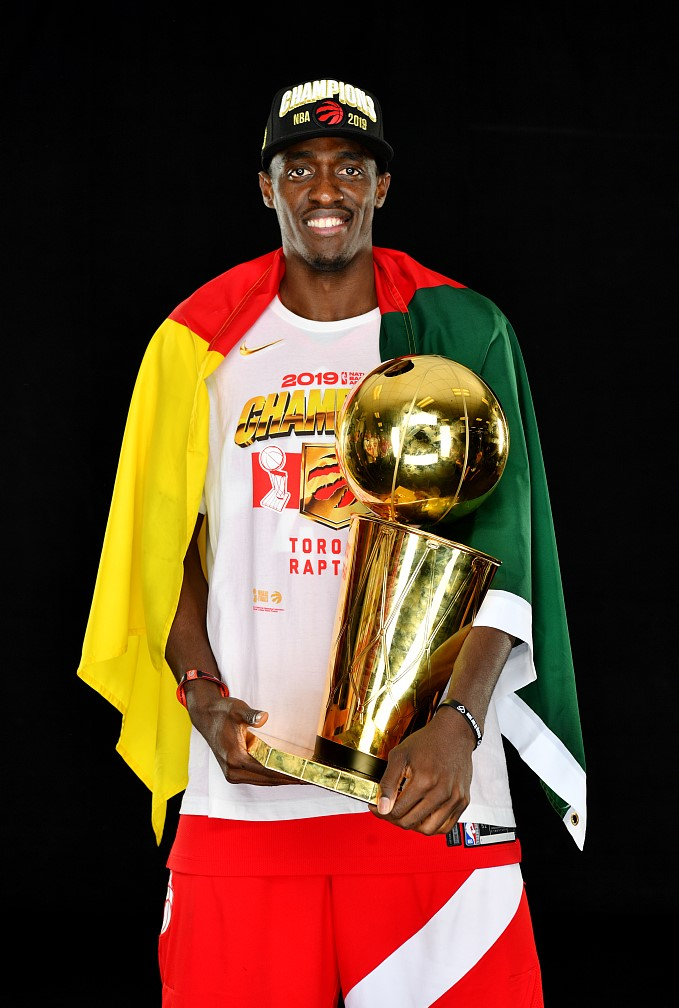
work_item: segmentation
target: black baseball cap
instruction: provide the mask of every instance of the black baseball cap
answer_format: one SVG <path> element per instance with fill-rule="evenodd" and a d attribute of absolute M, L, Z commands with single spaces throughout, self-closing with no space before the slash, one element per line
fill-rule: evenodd
<path fill-rule="evenodd" d="M 281 88 L 274 97 L 265 130 L 261 154 L 262 167 L 267 171 L 273 154 L 300 140 L 329 136 L 348 137 L 362 144 L 373 154 L 381 170 L 385 170 L 394 153 L 392 147 L 384 140 L 381 108 L 375 96 L 354 84 L 334 79 L 317 79 Z"/>

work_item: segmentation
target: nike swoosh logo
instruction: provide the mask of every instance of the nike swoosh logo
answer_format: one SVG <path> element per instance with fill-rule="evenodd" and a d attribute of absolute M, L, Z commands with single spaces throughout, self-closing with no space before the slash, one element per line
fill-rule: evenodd
<path fill-rule="evenodd" d="M 245 343 L 240 346 L 239 351 L 241 355 L 246 356 L 258 352 L 267 348 L 275 345 L 284 341 L 281 339 L 258 347 L 252 348 L 246 347 Z"/>

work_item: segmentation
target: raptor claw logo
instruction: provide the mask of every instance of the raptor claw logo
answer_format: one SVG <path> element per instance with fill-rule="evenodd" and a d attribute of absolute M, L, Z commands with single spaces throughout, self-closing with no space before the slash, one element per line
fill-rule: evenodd
<path fill-rule="evenodd" d="M 348 486 L 337 461 L 334 445 L 314 444 L 304 444 L 302 454 L 300 485 L 300 514 L 312 520 L 333 528 L 340 528 L 348 526 L 351 514 L 357 510 L 361 513 L 367 513 L 367 509 L 357 500 Z"/>
<path fill-rule="evenodd" d="M 331 501 L 334 497 L 333 507 L 338 508 L 349 506 L 356 501 L 354 494 L 349 490 L 344 475 L 337 464 L 314 467 L 309 474 L 310 485 L 314 487 L 312 494 L 312 500 L 321 501 Z M 339 490 L 341 492 L 340 497 L 336 496 Z"/>

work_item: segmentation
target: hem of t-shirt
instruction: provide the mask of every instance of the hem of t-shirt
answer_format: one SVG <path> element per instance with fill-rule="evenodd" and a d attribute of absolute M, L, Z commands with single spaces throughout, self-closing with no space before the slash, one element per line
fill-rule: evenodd
<path fill-rule="evenodd" d="M 309 803 L 275 802 L 243 803 L 212 801 L 196 796 L 183 795 L 179 813 L 235 821 L 264 822 L 284 821 L 350 814 L 362 814 L 369 810 L 367 803 L 347 796 L 332 793 L 332 808 L 317 801 Z M 460 821 L 504 825 L 511 828 L 517 827 L 512 806 L 493 806 L 472 802 L 466 809 Z"/>
<path fill-rule="evenodd" d="M 285 796 L 277 794 L 270 800 L 263 796 L 257 801 L 236 801 L 231 798 L 223 800 L 218 797 L 193 796 L 184 794 L 179 812 L 192 815 L 204 815 L 216 819 L 252 821 L 271 821 L 305 819 L 330 815 L 359 814 L 368 811 L 368 803 L 339 793 L 319 789 L 318 797 L 290 800 L 283 800 Z M 279 793 L 284 789 L 270 789 Z M 311 790 L 307 787 L 298 789 L 306 791 Z"/>

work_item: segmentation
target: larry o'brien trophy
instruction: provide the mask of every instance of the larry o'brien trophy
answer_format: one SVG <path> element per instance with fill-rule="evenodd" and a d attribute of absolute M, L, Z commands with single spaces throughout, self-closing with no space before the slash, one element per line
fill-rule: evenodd
<path fill-rule="evenodd" d="M 509 451 L 508 425 L 499 400 L 481 378 L 465 366 L 438 355 L 410 355 L 384 362 L 365 377 L 346 398 L 336 423 L 336 457 L 349 488 L 370 513 L 352 515 L 329 662 L 325 707 L 320 712 L 317 742 L 313 752 L 261 734 L 251 736 L 247 749 L 260 763 L 285 774 L 374 804 L 390 749 L 430 720 L 444 693 L 456 657 L 501 562 L 491 556 L 423 530 L 442 520 L 462 518 L 478 508 L 494 490 L 503 472 Z"/>

